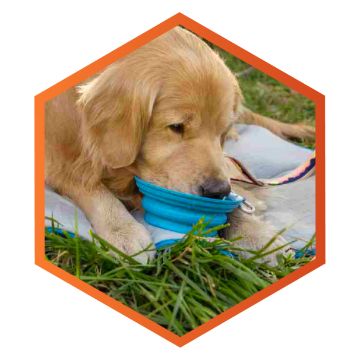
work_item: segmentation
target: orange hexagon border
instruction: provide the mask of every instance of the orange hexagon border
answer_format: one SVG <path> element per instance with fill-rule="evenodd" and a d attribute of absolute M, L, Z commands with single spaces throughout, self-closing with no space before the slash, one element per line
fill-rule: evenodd
<path fill-rule="evenodd" d="M 178 346 L 182 346 L 198 337 L 298 279 L 325 263 L 325 97 L 320 93 L 229 41 L 186 16 L 178 13 L 151 29 L 120 47 L 35 96 L 35 264 L 67 282 L 159 335 L 170 341 Z M 46 101 L 54 97 L 98 72 L 119 58 L 131 52 L 178 25 L 181 25 L 279 81 L 315 102 L 316 106 L 316 217 L 317 254 L 315 259 L 264 289 L 220 314 L 204 324 L 182 336 L 177 335 L 142 315 L 54 265 L 45 258 L 44 216 L 45 212 L 44 147 L 44 105 Z"/>

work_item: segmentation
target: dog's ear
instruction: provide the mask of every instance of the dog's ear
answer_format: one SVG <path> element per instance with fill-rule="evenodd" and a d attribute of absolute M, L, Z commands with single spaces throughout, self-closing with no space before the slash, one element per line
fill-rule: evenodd
<path fill-rule="evenodd" d="M 146 77 L 129 69 L 124 64 L 109 66 L 102 74 L 87 83 L 77 88 L 79 96 L 78 105 L 82 117 L 81 132 L 83 145 L 92 158 L 97 158 L 105 166 L 112 168 L 119 168 L 131 165 L 135 160 L 140 150 L 145 132 L 151 117 L 159 86 L 152 81 L 147 81 Z"/>

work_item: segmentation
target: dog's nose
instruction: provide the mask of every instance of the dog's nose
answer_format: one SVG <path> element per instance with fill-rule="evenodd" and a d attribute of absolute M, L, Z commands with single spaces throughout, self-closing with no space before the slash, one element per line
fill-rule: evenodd
<path fill-rule="evenodd" d="M 231 187 L 229 181 L 216 179 L 217 178 L 208 178 L 201 186 L 201 195 L 205 197 L 220 199 L 221 199 L 229 194 L 231 190 Z"/>

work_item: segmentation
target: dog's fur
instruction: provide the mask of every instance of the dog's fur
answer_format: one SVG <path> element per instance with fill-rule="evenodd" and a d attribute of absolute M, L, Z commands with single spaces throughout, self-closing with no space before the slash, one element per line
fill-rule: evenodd
<path fill-rule="evenodd" d="M 201 195 L 201 187 L 203 183 L 212 179 L 227 182 L 222 145 L 234 122 L 255 123 L 266 127 L 280 136 L 296 138 L 313 136 L 313 129 L 302 125 L 289 125 L 252 113 L 242 105 L 243 97 L 236 79 L 220 58 L 203 41 L 184 29 L 175 28 L 111 65 L 91 79 L 49 101 L 46 106 L 46 183 L 62 194 L 68 196 L 83 210 L 97 233 L 120 249 L 130 254 L 136 253 L 151 243 L 147 230 L 131 216 L 128 210 L 137 200 L 133 176 L 137 175 L 145 180 L 172 189 Z M 253 247 L 258 247 L 265 241 L 269 240 L 267 227 L 255 218 L 245 216 L 234 229 L 250 239 Z M 145 262 L 148 253 L 140 255 L 140 260 Z"/>

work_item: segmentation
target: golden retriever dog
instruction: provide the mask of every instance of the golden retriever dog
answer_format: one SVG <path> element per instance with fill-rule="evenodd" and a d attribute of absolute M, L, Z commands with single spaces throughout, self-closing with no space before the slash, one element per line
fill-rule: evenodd
<path fill-rule="evenodd" d="M 191 33 L 181 28 L 175 28 L 125 57 L 120 59 L 92 78 L 49 101 L 46 106 L 46 160 L 45 169 L 46 183 L 55 190 L 73 200 L 83 211 L 98 234 L 119 249 L 129 254 L 137 254 L 152 243 L 147 230 L 133 218 L 129 211 L 137 197 L 133 177 L 137 175 L 145 180 L 170 189 L 211 197 L 222 197 L 230 192 L 230 183 L 226 173 L 222 146 L 234 122 L 255 123 L 263 126 L 283 137 L 299 138 L 313 136 L 313 129 L 302 125 L 289 125 L 252 113 L 243 106 L 243 97 L 235 77 L 216 53 L 203 41 Z M 251 247 L 258 247 L 275 234 L 255 216 L 245 216 L 232 228 L 241 233 Z M 137 257 L 144 262 L 155 252 L 145 252 Z"/>

